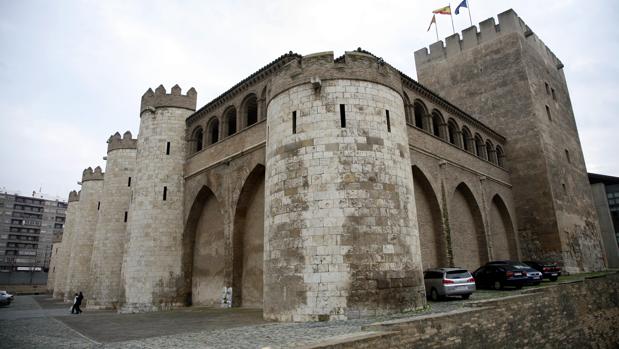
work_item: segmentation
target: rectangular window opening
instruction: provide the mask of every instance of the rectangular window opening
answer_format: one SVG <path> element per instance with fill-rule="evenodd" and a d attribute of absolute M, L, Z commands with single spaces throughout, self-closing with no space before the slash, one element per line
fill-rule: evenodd
<path fill-rule="evenodd" d="M 346 121 L 345 106 L 344 104 L 340 104 L 340 111 L 341 127 L 344 128 L 346 127 Z"/>
<path fill-rule="evenodd" d="M 128 177 L 128 187 L 132 186 L 131 185 L 131 177 Z"/>
<path fill-rule="evenodd" d="M 546 105 L 545 107 L 547 115 L 549 121 L 552 121 L 552 118 L 550 108 Z"/>
<path fill-rule="evenodd" d="M 167 142 L 166 147 L 166 155 L 169 155 L 170 153 L 170 142 Z"/>
<path fill-rule="evenodd" d="M 164 186 L 163 191 L 163 201 L 166 201 L 167 197 L 167 186 Z"/>
<path fill-rule="evenodd" d="M 296 134 L 296 128 L 297 116 L 296 111 L 293 111 L 292 114 L 292 133 L 295 134 Z"/>
<path fill-rule="evenodd" d="M 392 132 L 391 131 L 390 119 L 389 110 L 386 110 L 386 116 L 387 128 L 388 132 Z"/>
<path fill-rule="evenodd" d="M 124 213 L 124 222 L 127 222 L 128 218 L 128 213 L 126 210 Z"/>

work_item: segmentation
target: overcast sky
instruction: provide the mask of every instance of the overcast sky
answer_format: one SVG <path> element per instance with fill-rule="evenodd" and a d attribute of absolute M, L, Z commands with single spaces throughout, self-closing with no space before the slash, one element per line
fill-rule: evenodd
<path fill-rule="evenodd" d="M 116 131 L 138 133 L 140 96 L 150 87 L 180 85 L 184 91 L 193 86 L 198 92 L 198 106 L 203 105 L 236 83 L 282 54 L 291 51 L 301 54 L 333 50 L 336 55 L 361 47 L 381 57 L 408 75 L 416 78 L 413 52 L 436 41 L 434 30 L 427 32 L 432 10 L 450 3 L 442 0 L 353 1 L 279 1 L 22 1 L 0 0 L 0 188 L 27 194 L 42 187 L 43 192 L 65 198 L 70 190 L 77 189 L 83 168 L 104 165 L 107 138 Z M 520 1 L 470 0 L 474 24 L 512 7 L 563 62 L 588 171 L 619 176 L 617 141 L 619 137 L 619 27 L 616 22 L 619 5 L 617 1 Z M 438 16 L 439 35 L 442 39 L 452 33 L 449 16 Z M 471 25 L 465 9 L 454 21 L 457 32 Z M 450 2 L 454 9 L 458 0 Z"/>

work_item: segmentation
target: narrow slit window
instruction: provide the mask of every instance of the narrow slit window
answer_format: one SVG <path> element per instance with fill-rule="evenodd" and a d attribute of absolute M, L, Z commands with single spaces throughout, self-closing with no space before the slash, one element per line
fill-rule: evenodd
<path fill-rule="evenodd" d="M 296 134 L 296 129 L 297 115 L 296 111 L 293 111 L 292 114 L 292 133 L 295 134 Z"/>
<path fill-rule="evenodd" d="M 131 177 L 128 177 L 128 187 L 132 186 L 131 185 Z"/>
<path fill-rule="evenodd" d="M 552 118 L 550 108 L 546 105 L 545 107 L 547 115 L 549 121 L 552 121 Z"/>
<path fill-rule="evenodd" d="M 346 119 L 345 106 L 344 104 L 340 104 L 340 111 L 341 127 L 344 128 L 346 127 Z"/>
<path fill-rule="evenodd" d="M 551 92 L 553 100 L 557 101 L 556 100 L 556 96 L 554 88 L 551 88 Z"/>
<path fill-rule="evenodd" d="M 101 209 L 100 208 L 100 201 L 99 201 L 97 206 L 97 210 Z"/>
<path fill-rule="evenodd" d="M 163 201 L 166 201 L 167 199 L 167 186 L 164 186 L 163 191 Z"/>
<path fill-rule="evenodd" d="M 127 222 L 128 218 L 128 213 L 126 210 L 124 213 L 124 222 Z"/>
<path fill-rule="evenodd" d="M 391 132 L 390 117 L 389 110 L 386 110 L 386 116 L 387 128 L 388 132 Z"/>
<path fill-rule="evenodd" d="M 546 81 L 545 83 L 545 87 L 547 95 L 548 94 L 550 94 L 550 90 L 549 85 Z"/>
<path fill-rule="evenodd" d="M 166 145 L 166 155 L 169 155 L 170 153 L 170 142 L 167 142 Z"/>
<path fill-rule="evenodd" d="M 570 155 L 568 150 L 566 149 L 565 148 L 565 153 L 566 159 L 568 163 L 571 163 Z"/>

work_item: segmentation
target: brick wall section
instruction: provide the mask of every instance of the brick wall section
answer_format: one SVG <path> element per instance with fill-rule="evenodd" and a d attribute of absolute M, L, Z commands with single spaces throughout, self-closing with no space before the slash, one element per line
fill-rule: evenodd
<path fill-rule="evenodd" d="M 290 64 L 289 70 L 274 78 L 274 97 L 268 105 L 267 165 L 265 211 L 265 286 L 264 318 L 288 321 L 307 321 L 343 319 L 399 311 L 423 306 L 425 301 L 421 279 L 421 260 L 408 147 L 407 131 L 402 96 L 394 89 L 365 80 L 375 80 L 373 74 L 383 74 L 383 81 L 390 82 L 391 72 L 378 65 L 375 58 L 359 54 L 346 53 L 344 61 L 334 64 L 332 54 L 318 54 Z M 322 81 L 321 91 L 315 91 L 308 77 L 316 73 Z M 346 127 L 340 127 L 340 104 L 345 105 Z M 292 112 L 297 114 L 297 134 L 292 133 Z M 387 131 L 386 110 L 390 113 L 391 132 Z M 345 73 L 359 81 L 338 78 Z"/>
<path fill-rule="evenodd" d="M 108 142 L 108 150 L 106 165 L 106 173 L 92 255 L 91 270 L 93 277 L 91 281 L 90 294 L 87 303 L 88 309 L 109 309 L 118 307 L 119 296 L 121 287 L 120 276 L 124 250 L 127 237 L 126 232 L 125 212 L 128 214 L 131 197 L 131 188 L 128 184 L 128 178 L 132 177 L 132 186 L 135 182 L 134 173 L 136 158 L 136 140 L 131 138 L 130 132 L 124 145 L 113 137 Z"/>
<path fill-rule="evenodd" d="M 306 347 L 307 348 L 339 349 L 350 348 L 360 349 L 367 348 L 410 348 L 415 347 L 436 348 L 532 348 L 564 346 L 570 348 L 616 348 L 619 344 L 619 321 L 619 274 L 613 274 L 605 277 L 597 278 L 535 290 L 524 295 L 474 303 L 472 308 L 466 308 L 450 313 L 418 317 L 412 320 L 398 320 L 366 326 L 364 330 L 372 332 L 359 333 L 356 337 L 334 339 Z"/>

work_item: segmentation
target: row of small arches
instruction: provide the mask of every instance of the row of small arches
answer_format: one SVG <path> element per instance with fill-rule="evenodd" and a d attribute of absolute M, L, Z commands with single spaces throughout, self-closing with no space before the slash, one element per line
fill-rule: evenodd
<path fill-rule="evenodd" d="M 237 118 L 237 108 L 233 105 L 228 106 L 224 111 L 221 119 L 217 116 L 212 116 L 208 121 L 206 125 L 206 132 L 201 126 L 197 126 L 192 132 L 191 139 L 193 143 L 192 152 L 196 152 L 200 151 L 206 146 L 216 143 L 222 139 L 233 135 L 242 129 L 257 123 L 262 115 L 266 116 L 264 112 L 260 113 L 260 107 L 258 97 L 253 93 L 249 93 L 243 100 L 240 107 L 241 117 L 241 125 L 238 125 Z"/>
<path fill-rule="evenodd" d="M 499 145 L 494 145 L 492 141 L 488 139 L 484 141 L 483 137 L 478 133 L 473 134 L 466 125 L 460 127 L 454 118 L 449 118 L 446 123 L 441 112 L 434 108 L 430 114 L 424 103 L 420 100 L 416 100 L 411 104 L 406 102 L 406 118 L 408 123 L 413 125 L 466 151 L 472 153 L 481 158 L 501 167 L 505 166 L 505 154 L 503 148 Z"/>

